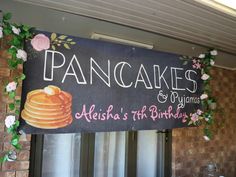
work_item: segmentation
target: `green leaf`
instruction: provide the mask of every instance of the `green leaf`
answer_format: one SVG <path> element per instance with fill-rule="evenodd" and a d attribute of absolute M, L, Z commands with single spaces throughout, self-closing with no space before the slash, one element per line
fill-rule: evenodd
<path fill-rule="evenodd" d="M 12 91 L 9 93 L 9 97 L 12 99 L 14 99 L 16 95 L 15 92 L 16 91 Z"/>
<path fill-rule="evenodd" d="M 76 44 L 76 42 L 70 42 L 71 46 L 72 45 Z"/>
<path fill-rule="evenodd" d="M 69 45 L 68 44 L 64 44 L 64 46 L 66 49 L 70 49 Z"/>
<path fill-rule="evenodd" d="M 15 114 L 19 116 L 20 112 L 19 110 L 15 110 Z"/>
<path fill-rule="evenodd" d="M 56 33 L 52 33 L 51 36 L 51 41 L 54 41 L 55 40 L 57 36 Z"/>
<path fill-rule="evenodd" d="M 183 64 L 183 65 L 187 65 L 188 63 L 188 61 L 184 61 Z"/>
<path fill-rule="evenodd" d="M 31 26 L 25 25 L 23 25 L 22 29 L 27 32 L 29 31 L 30 27 Z"/>
<path fill-rule="evenodd" d="M 62 35 L 57 38 L 64 40 L 62 39 L 65 39 L 67 36 L 66 35 Z"/>
<path fill-rule="evenodd" d="M 18 127 L 19 127 L 20 122 L 17 120 L 16 120 L 14 125 L 16 129 Z"/>
<path fill-rule="evenodd" d="M 67 40 L 68 42 L 73 40 L 74 39 L 68 38 Z"/>
<path fill-rule="evenodd" d="M 13 70 L 17 68 L 18 62 L 17 61 L 13 59 L 9 59 L 8 61 L 8 65 L 11 70 Z"/>
<path fill-rule="evenodd" d="M 3 15 L 3 20 L 6 20 L 4 21 L 9 20 L 10 20 L 12 16 L 12 14 L 11 13 L 7 13 Z"/>
<path fill-rule="evenodd" d="M 24 80 L 26 78 L 25 74 L 22 73 L 20 77 L 20 80 Z"/>
<path fill-rule="evenodd" d="M 22 104 L 21 103 L 21 100 L 19 99 L 17 100 L 15 100 L 15 104 L 18 105 Z"/>
<path fill-rule="evenodd" d="M 11 139 L 11 143 L 14 147 L 15 146 L 19 143 L 19 137 L 18 136 L 14 136 L 12 140 Z"/>
<path fill-rule="evenodd" d="M 12 47 L 8 49 L 8 53 L 13 55 L 17 53 L 17 49 L 14 47 Z"/>
<path fill-rule="evenodd" d="M 10 103 L 9 106 L 9 108 L 11 111 L 15 109 L 15 104 L 14 103 Z"/>
<path fill-rule="evenodd" d="M 20 47 L 21 45 L 21 41 L 17 38 L 19 37 L 14 36 L 16 37 L 13 37 L 12 41 L 11 39 L 11 43 L 13 46 Z"/>
<path fill-rule="evenodd" d="M 56 50 L 56 49 L 55 45 L 53 45 L 51 46 L 54 51 Z"/>
<path fill-rule="evenodd" d="M 17 145 L 12 145 L 18 150 L 22 149 L 22 146 L 19 144 L 15 144 Z"/>
<path fill-rule="evenodd" d="M 4 27 L 3 32 L 5 35 L 10 35 L 12 32 L 10 29 L 6 28 L 5 29 Z"/>
<path fill-rule="evenodd" d="M 7 154 L 4 155 L 4 156 L 0 158 L 0 163 L 3 163 L 7 161 Z"/>

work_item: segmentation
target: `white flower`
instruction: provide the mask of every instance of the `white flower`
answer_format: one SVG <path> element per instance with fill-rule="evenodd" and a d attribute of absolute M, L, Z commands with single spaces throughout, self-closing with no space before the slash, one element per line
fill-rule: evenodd
<path fill-rule="evenodd" d="M 3 29 L 0 25 L 0 38 L 4 37 L 3 36 Z"/>
<path fill-rule="evenodd" d="M 17 159 L 17 155 L 15 151 L 10 151 L 7 155 L 7 161 L 11 162 L 16 160 Z"/>
<path fill-rule="evenodd" d="M 205 122 L 206 120 L 208 123 L 209 119 L 210 118 L 205 118 Z"/>
<path fill-rule="evenodd" d="M 200 97 L 201 100 L 208 98 L 208 95 L 206 94 L 202 94 Z"/>
<path fill-rule="evenodd" d="M 14 125 L 15 121 L 15 116 L 11 115 L 10 115 L 6 117 L 5 121 L 5 125 L 8 129 L 9 128 L 13 125 Z"/>
<path fill-rule="evenodd" d="M 213 50 L 209 52 L 211 53 L 210 54 L 214 56 L 216 56 L 218 54 L 217 50 Z"/>
<path fill-rule="evenodd" d="M 212 67 L 215 63 L 215 61 L 214 60 L 210 60 L 210 64 Z"/>
<path fill-rule="evenodd" d="M 28 60 L 27 59 L 27 53 L 23 50 L 22 49 L 18 49 L 17 52 L 16 57 L 22 59 L 24 61 Z"/>
<path fill-rule="evenodd" d="M 210 138 L 207 136 L 203 136 L 203 137 L 206 141 L 210 141 Z"/>
<path fill-rule="evenodd" d="M 17 84 L 17 83 L 13 81 L 13 82 L 8 83 L 8 85 L 6 87 L 6 91 L 9 92 L 16 90 Z"/>
<path fill-rule="evenodd" d="M 19 35 L 21 31 L 20 29 L 15 27 L 16 26 L 12 26 L 12 30 L 14 34 Z"/>
<path fill-rule="evenodd" d="M 198 58 L 202 58 L 201 59 L 205 58 L 205 54 L 200 54 Z"/>
<path fill-rule="evenodd" d="M 209 79 L 210 76 L 207 74 L 203 74 L 201 78 L 202 80 L 206 80 Z"/>

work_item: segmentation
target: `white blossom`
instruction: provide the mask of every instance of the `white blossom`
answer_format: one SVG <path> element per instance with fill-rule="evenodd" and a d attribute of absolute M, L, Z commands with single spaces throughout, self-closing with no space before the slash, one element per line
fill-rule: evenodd
<path fill-rule="evenodd" d="M 3 36 L 3 29 L 0 25 L 0 38 L 4 37 Z"/>
<path fill-rule="evenodd" d="M 215 61 L 214 60 L 210 60 L 210 64 L 212 67 L 215 63 Z"/>
<path fill-rule="evenodd" d="M 208 95 L 206 94 L 202 94 L 200 97 L 201 100 L 208 98 Z"/>
<path fill-rule="evenodd" d="M 201 78 L 202 80 L 206 80 L 209 79 L 210 76 L 207 74 L 203 74 Z"/>
<path fill-rule="evenodd" d="M 8 83 L 8 85 L 6 87 L 6 91 L 9 92 L 16 90 L 17 84 L 17 83 L 13 81 L 13 82 Z"/>
<path fill-rule="evenodd" d="M 198 58 L 202 58 L 201 59 L 205 58 L 205 54 L 200 54 Z"/>
<path fill-rule="evenodd" d="M 15 26 L 12 25 L 12 30 L 14 34 L 19 35 L 21 31 L 20 29 L 15 27 Z"/>
<path fill-rule="evenodd" d="M 15 121 L 15 116 L 11 115 L 8 115 L 5 120 L 5 125 L 8 129 L 9 128 L 13 125 L 14 125 Z"/>
<path fill-rule="evenodd" d="M 24 61 L 28 60 L 27 59 L 27 53 L 23 50 L 22 49 L 18 49 L 17 52 L 16 57 L 22 59 Z"/>
<path fill-rule="evenodd" d="M 202 137 L 207 141 L 210 141 L 210 138 L 209 137 L 205 135 L 205 136 Z"/>
<path fill-rule="evenodd" d="M 217 50 L 213 50 L 209 52 L 211 53 L 210 54 L 214 56 L 216 56 L 218 54 Z"/>

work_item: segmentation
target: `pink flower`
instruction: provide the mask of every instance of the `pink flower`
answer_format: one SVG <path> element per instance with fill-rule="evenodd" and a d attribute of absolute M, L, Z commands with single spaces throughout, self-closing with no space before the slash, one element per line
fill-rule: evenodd
<path fill-rule="evenodd" d="M 14 125 L 15 121 L 15 116 L 11 115 L 10 115 L 6 117 L 5 121 L 5 125 L 8 129 L 9 128 L 13 125 Z"/>
<path fill-rule="evenodd" d="M 200 115 L 204 112 L 199 109 L 197 111 L 198 116 L 199 115 Z"/>
<path fill-rule="evenodd" d="M 201 68 L 201 64 L 200 63 L 196 63 L 196 65 L 195 63 L 196 69 L 200 69 Z"/>
<path fill-rule="evenodd" d="M 202 80 L 206 80 L 209 79 L 210 76 L 207 74 L 203 74 L 201 78 Z"/>
<path fill-rule="evenodd" d="M 196 59 L 193 59 L 193 60 L 194 65 L 197 61 Z"/>
<path fill-rule="evenodd" d="M 207 94 L 202 94 L 200 97 L 201 100 L 203 100 L 209 97 L 208 96 Z"/>
<path fill-rule="evenodd" d="M 27 54 L 24 50 L 20 49 L 18 49 L 17 52 L 16 57 L 23 60 L 24 61 L 28 60 L 27 59 Z"/>
<path fill-rule="evenodd" d="M 183 116 L 182 123 L 188 122 L 186 121 L 188 120 L 184 117 Z"/>
<path fill-rule="evenodd" d="M 195 112 L 194 114 L 190 114 L 191 118 L 191 120 L 195 123 L 197 120 L 198 122 L 198 116 Z"/>
<path fill-rule="evenodd" d="M 16 90 L 17 83 L 13 81 L 13 82 L 8 83 L 8 85 L 6 87 L 6 91 L 9 92 Z"/>
<path fill-rule="evenodd" d="M 36 51 L 40 51 L 44 50 L 49 49 L 50 45 L 50 41 L 48 37 L 43 34 L 38 34 L 31 40 L 31 44 Z"/>

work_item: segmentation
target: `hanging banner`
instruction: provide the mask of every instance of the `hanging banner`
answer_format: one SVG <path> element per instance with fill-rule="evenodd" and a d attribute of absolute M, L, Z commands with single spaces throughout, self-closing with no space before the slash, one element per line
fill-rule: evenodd
<path fill-rule="evenodd" d="M 26 78 L 23 82 L 20 129 L 27 133 L 37 134 L 52 133 L 98 132 L 103 131 L 119 131 L 138 130 L 161 129 L 169 129 L 187 126 L 183 121 L 191 112 L 195 112 L 200 106 L 200 97 L 202 84 L 199 71 L 193 68 L 192 62 L 184 63 L 178 55 L 129 46 L 94 40 L 52 33 L 37 31 L 34 38 L 26 43 L 26 50 L 28 54 L 28 58 L 24 65 L 24 71 Z"/>

